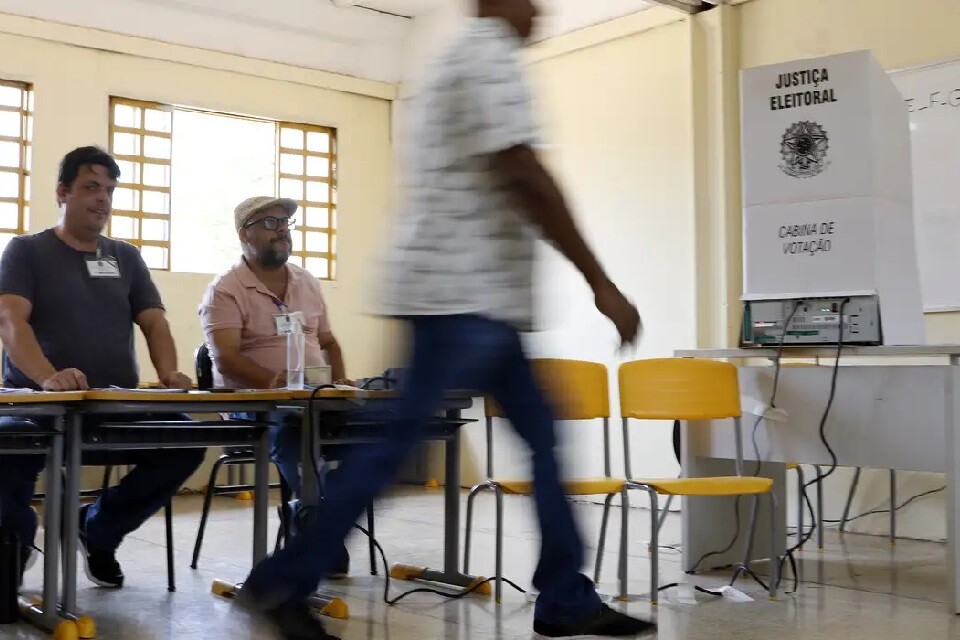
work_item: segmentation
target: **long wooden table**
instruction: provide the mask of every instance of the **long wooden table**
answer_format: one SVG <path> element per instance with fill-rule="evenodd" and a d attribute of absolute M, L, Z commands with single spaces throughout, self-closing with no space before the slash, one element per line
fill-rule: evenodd
<path fill-rule="evenodd" d="M 8 417 L 49 419 L 53 427 L 48 431 L 39 426 L 35 429 L 18 429 L 0 428 L 0 451 L 6 454 L 25 455 L 45 453 L 47 469 L 59 469 L 62 464 L 66 406 L 83 399 L 83 393 L 44 393 L 12 391 L 0 394 L 0 416 Z M 45 491 L 47 498 L 44 503 L 44 580 L 41 600 L 27 599 L 21 601 L 21 614 L 35 625 L 52 631 L 59 622 L 57 602 L 57 588 L 59 584 L 59 544 L 61 493 L 60 473 L 46 473 L 45 478 Z M 24 444 L 24 440 L 39 439 L 47 441 L 44 447 L 34 447 Z"/>
<path fill-rule="evenodd" d="M 259 562 L 267 553 L 269 462 L 266 421 L 156 422 L 108 423 L 84 427 L 83 416 L 133 414 L 208 414 L 245 413 L 263 415 L 282 408 L 302 411 L 305 425 L 311 422 L 322 432 L 323 416 L 354 409 L 370 400 L 387 400 L 398 397 L 396 392 L 343 389 L 220 392 L 106 389 L 71 393 L 24 392 L 0 394 L 0 415 L 52 418 L 51 444 L 47 449 L 47 469 L 66 468 L 63 502 L 57 473 L 46 473 L 44 586 L 42 601 L 21 602 L 23 613 L 38 626 L 51 630 L 58 624 L 78 624 L 78 637 L 89 638 L 95 636 L 95 623 L 78 612 L 76 598 L 81 465 L 83 451 L 126 450 L 157 448 L 204 448 L 224 446 L 243 446 L 255 449 L 254 531 L 253 564 Z M 428 439 L 444 441 L 446 452 L 444 568 L 439 570 L 396 565 L 391 573 L 396 578 L 425 580 L 464 587 L 481 580 L 459 572 L 459 530 L 460 482 L 459 427 L 464 423 L 459 412 L 472 404 L 472 393 L 462 392 L 448 395 L 443 407 L 443 417 L 428 433 Z M 303 459 L 306 470 L 314 467 L 310 445 L 369 441 L 369 436 L 358 438 L 349 433 L 333 438 L 313 437 L 303 428 Z M 346 617 L 348 609 L 343 601 L 318 594 L 312 603 L 329 615 Z M 57 606 L 58 549 L 61 518 L 63 523 L 64 581 L 63 596 Z M 317 502 L 319 493 L 315 474 L 304 473 L 304 503 Z M 63 457 L 60 443 L 65 444 L 66 453 Z"/>
<path fill-rule="evenodd" d="M 392 579 L 419 580 L 469 589 L 484 578 L 466 575 L 460 569 L 460 428 L 464 423 L 461 411 L 470 407 L 476 394 L 469 391 L 456 391 L 447 393 L 440 408 L 443 416 L 436 419 L 427 429 L 425 440 L 444 442 L 445 451 L 444 522 L 444 561 L 442 569 L 395 564 L 390 571 Z M 351 409 L 372 401 L 388 401 L 400 397 L 397 391 L 372 391 L 341 389 L 322 389 L 315 391 L 292 391 L 290 405 L 304 410 L 301 447 L 302 469 L 313 469 L 317 453 L 310 445 L 366 442 L 377 437 L 372 434 L 351 432 L 331 438 L 310 438 L 309 423 L 322 430 L 324 415 Z M 316 504 L 320 495 L 315 474 L 304 472 L 302 482 L 302 497 L 304 505 Z M 320 596 L 312 601 L 322 609 L 329 607 L 330 601 Z M 488 585 L 484 585 L 477 592 L 489 595 Z M 313 412 L 310 416 L 311 397 Z"/>

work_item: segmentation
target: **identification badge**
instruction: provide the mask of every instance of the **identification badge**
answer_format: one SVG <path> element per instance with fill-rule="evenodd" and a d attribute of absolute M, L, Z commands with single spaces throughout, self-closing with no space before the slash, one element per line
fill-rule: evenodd
<path fill-rule="evenodd" d="M 90 277 L 95 278 L 121 278 L 119 265 L 116 259 L 107 257 L 99 258 L 92 257 L 86 259 L 86 265 Z"/>
<path fill-rule="evenodd" d="M 288 335 L 294 332 L 298 327 L 301 331 L 304 326 L 305 320 L 303 312 L 298 312 L 281 313 L 273 315 L 277 331 L 277 335 Z"/>

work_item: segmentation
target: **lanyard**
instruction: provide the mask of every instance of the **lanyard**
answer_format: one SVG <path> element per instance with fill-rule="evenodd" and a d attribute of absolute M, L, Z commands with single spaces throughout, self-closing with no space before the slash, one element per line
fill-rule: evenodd
<path fill-rule="evenodd" d="M 277 297 L 272 295 L 270 296 L 272 301 L 281 313 L 284 313 L 284 309 L 288 306 Z"/>

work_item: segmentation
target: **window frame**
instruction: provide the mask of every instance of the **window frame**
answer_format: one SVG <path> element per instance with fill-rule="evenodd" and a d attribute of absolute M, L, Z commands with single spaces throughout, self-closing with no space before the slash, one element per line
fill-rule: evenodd
<path fill-rule="evenodd" d="M 0 79 L 0 86 L 21 90 L 21 101 L 19 107 L 0 105 L 0 111 L 20 114 L 20 130 L 18 136 L 0 135 L 0 141 L 17 144 L 19 148 L 19 159 L 17 167 L 0 166 L 0 172 L 17 174 L 17 196 L 0 196 L 0 203 L 17 205 L 17 217 L 16 228 L 0 227 L 0 233 L 18 235 L 22 235 L 27 232 L 29 225 L 30 184 L 32 164 L 32 142 L 34 87 L 28 82 Z"/>
<path fill-rule="evenodd" d="M 118 215 L 136 220 L 136 228 L 134 236 L 121 239 L 134 245 L 142 252 L 144 246 L 157 247 L 166 252 L 163 267 L 151 267 L 151 269 L 161 271 L 170 271 L 171 261 L 171 237 L 173 114 L 175 107 L 164 103 L 136 100 L 111 96 L 110 101 L 109 127 L 110 153 L 117 161 L 130 162 L 139 166 L 139 176 L 124 176 L 122 173 L 116 189 L 128 189 L 137 193 L 135 209 L 113 209 L 107 228 L 107 234 L 113 238 L 114 215 Z M 147 110 L 170 112 L 170 131 L 166 132 L 147 129 L 144 116 Z M 140 126 L 136 128 L 116 125 L 116 106 L 124 106 L 140 110 Z M 170 153 L 167 158 L 158 158 L 146 155 L 144 147 L 147 136 L 169 140 Z M 166 186 L 146 185 L 143 177 L 145 165 L 164 166 L 168 167 Z M 118 133 L 139 136 L 139 154 L 118 154 L 115 149 L 116 141 L 115 137 Z M 160 220 L 166 222 L 166 240 L 144 240 L 143 235 L 143 220 Z M 144 197 L 145 192 L 166 194 L 166 212 L 144 212 Z"/>
<path fill-rule="evenodd" d="M 300 197 L 291 198 L 298 204 L 298 226 L 290 232 L 296 234 L 291 258 L 321 280 L 334 281 L 337 275 L 337 205 L 338 133 L 335 127 L 273 119 L 172 104 L 140 100 L 110 95 L 110 109 L 109 127 L 110 151 L 118 161 L 140 163 L 140 176 L 122 176 L 118 188 L 131 189 L 139 193 L 138 210 L 113 210 L 120 215 L 137 219 L 135 238 L 122 238 L 141 249 L 145 246 L 158 246 L 166 250 L 166 259 L 163 268 L 151 267 L 155 270 L 171 271 L 173 230 L 172 207 L 172 150 L 175 143 L 174 129 L 176 111 L 200 113 L 270 123 L 275 126 L 275 195 L 282 195 L 281 184 L 295 181 L 300 183 Z M 119 104 L 141 109 L 141 115 L 147 108 L 171 112 L 170 133 L 158 132 L 146 129 L 142 114 L 139 128 L 117 126 L 115 120 L 116 108 Z M 143 184 L 143 163 L 163 164 L 169 167 L 167 188 L 149 187 Z M 168 138 L 170 142 L 170 157 L 165 160 L 145 157 L 143 148 L 145 136 L 156 136 Z M 167 194 L 166 213 L 143 213 L 143 191 L 160 191 Z M 126 133 L 140 136 L 139 155 L 117 154 L 114 150 L 116 133 Z M 167 224 L 166 240 L 143 240 L 142 219 L 164 219 Z M 296 174 L 282 171 L 281 161 L 284 156 L 301 156 L 303 170 Z M 303 142 L 301 149 L 281 145 L 284 132 L 300 131 Z M 325 202 L 307 199 L 309 184 L 326 185 Z M 326 238 L 326 252 L 306 246 L 310 234 L 324 234 Z M 309 170 L 311 157 L 325 161 L 326 176 L 312 174 Z M 308 212 L 323 210 L 327 211 L 326 224 L 312 224 Z M 310 147 L 311 134 L 318 136 L 321 142 L 326 135 L 326 151 L 314 151 Z M 325 265 L 325 269 L 313 270 L 307 267 L 313 260 Z M 112 236 L 112 217 L 107 233 Z"/>

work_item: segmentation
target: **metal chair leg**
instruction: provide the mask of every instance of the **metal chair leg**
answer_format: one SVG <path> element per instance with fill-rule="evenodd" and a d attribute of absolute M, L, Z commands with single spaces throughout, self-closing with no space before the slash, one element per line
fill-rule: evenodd
<path fill-rule="evenodd" d="M 658 506 L 658 495 L 655 489 L 649 487 L 647 490 L 650 498 L 651 512 L 651 525 L 652 529 L 651 540 L 651 601 L 654 606 L 658 605 L 659 589 L 659 572 L 658 568 L 659 548 Z"/>
<path fill-rule="evenodd" d="M 622 602 L 627 599 L 628 579 L 628 557 L 627 553 L 628 549 L 629 530 L 629 494 L 628 490 L 625 486 L 620 492 L 622 501 L 620 554 L 619 563 L 620 598 Z"/>
<path fill-rule="evenodd" d="M 657 527 L 658 531 L 661 529 L 670 511 L 674 497 L 673 495 L 668 495 L 664 506 L 662 510 L 659 514 L 657 522 Z"/>
<path fill-rule="evenodd" d="M 208 485 L 205 492 L 201 518 L 193 553 L 192 561 L 190 567 L 197 570 L 197 566 L 204 535 L 205 529 L 209 515 L 213 493 L 219 471 L 222 466 L 229 456 L 225 455 L 221 455 L 215 463 L 212 468 Z"/>
<path fill-rule="evenodd" d="M 497 484 L 494 488 L 496 503 L 496 539 L 495 562 L 495 601 L 498 605 L 502 599 L 502 591 L 503 573 L 502 569 L 503 553 L 503 491 Z"/>
<path fill-rule="evenodd" d="M 769 511 L 770 515 L 769 519 L 770 537 L 770 558 L 771 568 L 770 573 L 769 596 L 772 601 L 776 599 L 777 590 L 780 578 L 780 563 L 778 555 L 776 552 L 778 539 L 776 528 L 777 520 L 775 510 L 775 500 L 773 492 L 769 493 Z"/>
<path fill-rule="evenodd" d="M 470 556 L 472 535 L 473 509 L 474 498 L 481 492 L 489 488 L 491 486 L 485 483 L 472 487 L 468 495 L 467 502 L 464 545 L 464 554 L 463 573 L 469 575 Z"/>
<path fill-rule="evenodd" d="M 857 467 L 851 485 L 841 519 L 838 532 L 843 533 L 845 530 L 855 493 L 858 487 L 862 470 L 860 467 Z"/>
<path fill-rule="evenodd" d="M 113 468 L 111 465 L 104 466 L 101 487 L 101 492 L 105 491 L 110 485 Z"/>
<path fill-rule="evenodd" d="M 372 501 L 367 508 L 367 528 L 370 535 L 368 539 L 368 544 L 370 564 L 370 573 L 373 577 L 378 575 L 378 569 L 376 561 L 376 548 L 374 544 L 375 528 L 374 503 Z"/>
<path fill-rule="evenodd" d="M 282 545 L 286 543 L 290 529 L 290 523 L 291 517 L 289 504 L 292 499 L 293 495 L 292 491 L 278 468 L 280 496 L 280 503 L 278 506 L 278 511 L 280 522 L 277 533 L 274 552 L 278 551 Z"/>
<path fill-rule="evenodd" d="M 596 557 L 595 562 L 594 583 L 597 584 L 599 583 L 603 557 L 605 548 L 605 541 L 609 514 L 612 500 L 616 494 L 610 494 L 606 496 L 604 503 L 604 509 L 602 517 Z"/>
<path fill-rule="evenodd" d="M 891 546 L 896 544 L 896 526 L 897 522 L 896 518 L 897 500 L 897 493 L 896 470 L 889 470 L 890 492 L 890 505 L 889 516 L 890 524 L 889 537 Z"/>
<path fill-rule="evenodd" d="M 176 591 L 175 579 L 174 556 L 173 524 L 172 517 L 172 499 L 168 499 L 164 507 L 166 535 L 166 550 L 168 583 L 168 591 L 172 593 Z"/>

